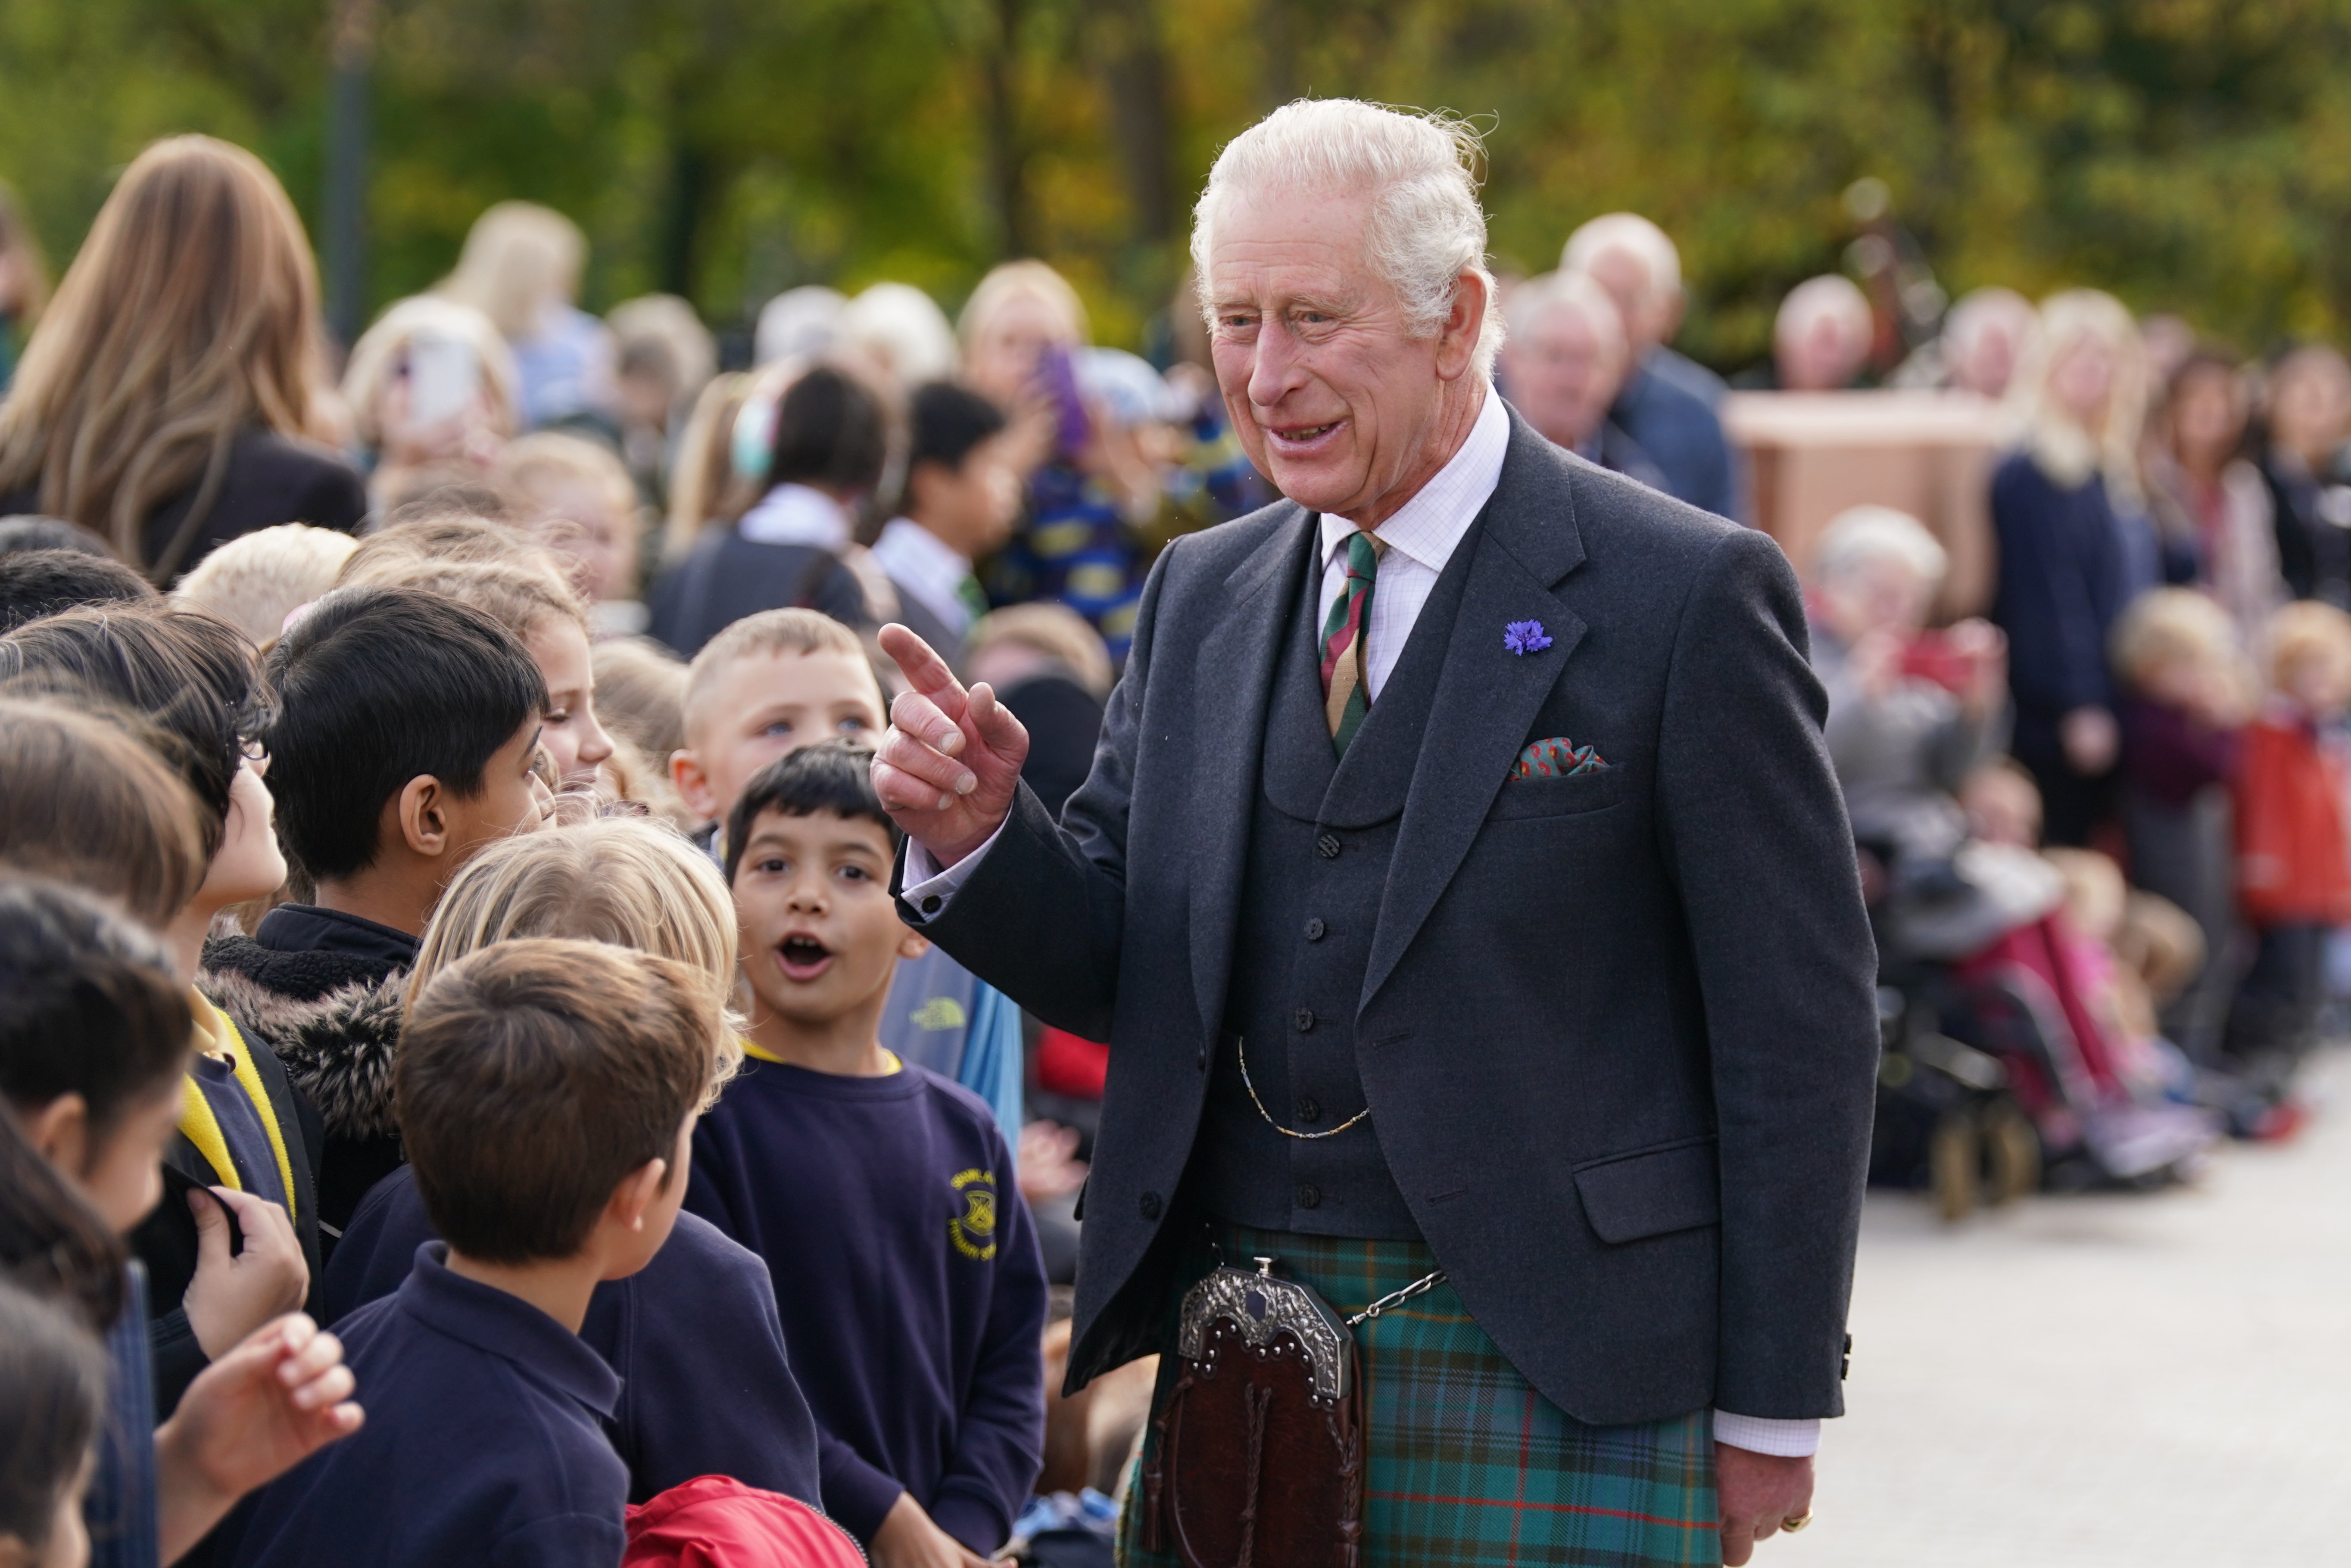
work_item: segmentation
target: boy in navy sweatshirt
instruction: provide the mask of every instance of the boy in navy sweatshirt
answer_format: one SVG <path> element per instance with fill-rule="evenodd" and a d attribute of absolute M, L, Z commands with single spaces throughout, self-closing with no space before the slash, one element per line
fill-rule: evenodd
<path fill-rule="evenodd" d="M 876 1032 L 898 960 L 920 956 L 928 944 L 902 923 L 887 890 L 897 833 L 871 788 L 868 749 L 839 739 L 799 749 L 755 774 L 727 821 L 727 874 L 737 899 L 744 971 L 757 1003 L 744 1068 L 698 1128 L 686 1205 L 768 1261 L 799 1377 L 819 1423 L 820 1477 L 826 1511 L 869 1545 L 878 1565 L 978 1563 L 1001 1545 L 1042 1464 L 1042 1338 L 1049 1291 L 1009 1152 L 985 1101 L 933 1072 L 904 1063 L 880 1044 Z"/>
<path fill-rule="evenodd" d="M 597 1282 L 639 1272 L 666 1240 L 679 1210 L 695 1113 L 707 1089 L 723 1017 L 705 977 L 673 961 L 591 942 L 522 938 L 485 948 L 439 973 L 410 1008 L 394 1076 L 399 1119 L 417 1185 L 442 1241 L 423 1243 L 406 1283 L 338 1324 L 352 1375 L 367 1392 L 367 1423 L 354 1438 L 288 1471 L 259 1498 L 236 1559 L 247 1568 L 615 1568 L 622 1556 L 629 1475 L 599 1425 L 617 1401 L 618 1377 L 577 1334 Z"/>

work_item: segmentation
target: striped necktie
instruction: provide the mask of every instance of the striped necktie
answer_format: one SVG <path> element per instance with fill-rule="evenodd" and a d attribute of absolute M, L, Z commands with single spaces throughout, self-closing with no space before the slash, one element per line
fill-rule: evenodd
<path fill-rule="evenodd" d="M 1328 614 L 1322 634 L 1320 669 L 1327 719 L 1337 753 L 1343 756 L 1367 713 L 1370 702 L 1365 659 L 1365 644 L 1370 604 L 1379 560 L 1385 545 L 1376 536 L 1359 530 L 1347 539 L 1344 587 Z"/>

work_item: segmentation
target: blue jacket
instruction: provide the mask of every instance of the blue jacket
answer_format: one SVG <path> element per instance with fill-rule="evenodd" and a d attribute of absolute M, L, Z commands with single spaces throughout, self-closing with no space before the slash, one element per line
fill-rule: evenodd
<path fill-rule="evenodd" d="M 1719 379 L 1694 363 L 1661 347 L 1627 379 L 1609 415 L 1664 473 L 1668 494 L 1721 516 L 1736 519 L 1740 515 L 1735 462 L 1714 405 L 1723 390 Z M 1710 398 L 1702 389 L 1712 383 Z"/>
<path fill-rule="evenodd" d="M 692 1214 L 681 1214 L 672 1236 L 645 1269 L 627 1279 L 597 1286 L 580 1335 L 621 1379 L 621 1391 L 604 1428 L 630 1472 L 630 1501 L 642 1501 L 698 1475 L 721 1474 L 816 1505 L 820 1501 L 816 1428 L 790 1367 L 767 1269 L 762 1262 Z M 401 1289 L 422 1244 L 437 1240 L 409 1166 L 402 1167 L 370 1191 L 328 1267 L 322 1300 L 330 1323 Z"/>
<path fill-rule="evenodd" d="M 2016 705 L 2015 747 L 2022 756 L 2054 758 L 2062 715 L 2084 706 L 2112 708 L 2117 696 L 2107 653 L 2114 623 L 2151 574 L 2135 563 L 2126 532 L 2133 521 L 2118 518 L 2098 477 L 2074 490 L 2061 489 L 2028 453 L 2006 457 L 1993 474 L 1990 504 L 1997 544 L 1997 576 L 1991 618 L 2009 638 L 2010 688 Z"/>

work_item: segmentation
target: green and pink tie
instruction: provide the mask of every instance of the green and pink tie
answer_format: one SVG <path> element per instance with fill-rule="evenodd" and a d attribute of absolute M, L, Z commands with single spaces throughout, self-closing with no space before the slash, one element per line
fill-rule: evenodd
<path fill-rule="evenodd" d="M 1377 537 L 1359 530 L 1349 536 L 1346 545 L 1344 587 L 1329 612 L 1322 637 L 1321 675 L 1326 715 L 1337 752 L 1343 756 L 1368 711 L 1370 701 L 1366 670 L 1365 641 L 1372 593 L 1384 545 Z"/>

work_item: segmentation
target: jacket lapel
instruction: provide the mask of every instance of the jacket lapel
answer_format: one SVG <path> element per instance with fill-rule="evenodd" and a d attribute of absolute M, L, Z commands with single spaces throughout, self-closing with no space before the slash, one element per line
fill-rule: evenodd
<path fill-rule="evenodd" d="M 1245 858 L 1273 676 L 1309 554 L 1317 515 L 1292 504 L 1261 545 L 1228 576 L 1222 587 L 1228 611 L 1199 640 L 1195 667 L 1195 722 L 1189 905 L 1191 966 L 1203 1031 L 1214 1031 L 1221 1021 Z"/>
<path fill-rule="evenodd" d="M 1467 855 L 1541 705 L 1558 682 L 1586 628 L 1552 589 L 1584 559 L 1569 487 L 1569 460 L 1511 411 L 1511 441 L 1499 480 L 1469 547 L 1475 549 L 1433 700 L 1428 736 L 1441 743 L 1424 743 L 1406 800 L 1360 1000 L 1366 1005 L 1394 969 Z M 1504 628 L 1521 621 L 1539 621 L 1552 645 L 1539 651 L 1513 655 L 1504 644 Z"/>

